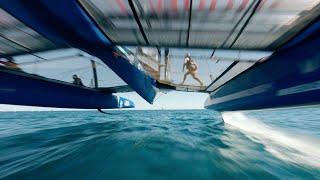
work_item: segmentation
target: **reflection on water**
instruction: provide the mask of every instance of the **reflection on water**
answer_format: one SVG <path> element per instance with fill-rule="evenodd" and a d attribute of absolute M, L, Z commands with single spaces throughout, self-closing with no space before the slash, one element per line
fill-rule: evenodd
<path fill-rule="evenodd" d="M 316 158 L 319 158 L 313 146 L 301 157 L 296 155 L 304 151 L 299 148 L 304 148 L 310 139 L 302 141 L 286 137 L 299 145 L 285 144 L 281 136 L 278 143 L 270 135 L 278 138 L 281 133 L 271 127 L 265 142 L 260 136 L 266 129 L 255 135 L 241 127 L 233 126 L 224 123 L 219 113 L 205 110 L 179 111 L 113 111 L 111 115 L 105 115 L 94 112 L 25 112 L 1 113 L 0 120 L 0 177 L 5 178 L 44 179 L 44 178 L 55 179 L 59 177 L 77 179 L 84 179 L 95 178 L 104 179 L 109 178 L 114 179 L 119 178 L 124 179 L 141 178 L 150 179 L 201 179 L 224 178 L 273 178 L 277 177 L 284 178 L 296 177 L 305 178 L 318 178 L 320 173 Z M 293 160 L 289 161 L 277 155 L 274 151 L 278 152 Z M 233 119 L 240 119 L 248 116 L 240 115 L 230 117 Z M 251 118 L 246 127 L 261 128 L 251 124 Z M 278 123 L 274 122 L 273 127 Z"/>

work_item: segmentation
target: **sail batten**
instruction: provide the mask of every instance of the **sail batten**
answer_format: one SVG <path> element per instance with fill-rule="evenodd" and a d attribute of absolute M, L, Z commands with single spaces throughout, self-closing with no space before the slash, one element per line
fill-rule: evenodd
<path fill-rule="evenodd" d="M 303 29 L 309 23 L 317 17 L 320 9 L 318 0 L 298 0 L 293 2 L 285 0 L 281 1 L 275 0 L 261 1 L 260 5 L 254 0 L 233 0 L 229 1 L 219 0 L 190 1 L 176 0 L 155 1 L 143 0 L 132 1 L 131 6 L 127 1 L 123 1 L 120 7 L 117 1 L 89 0 L 80 0 L 80 2 L 86 10 L 114 43 L 121 45 L 135 45 L 167 47 L 211 48 L 219 48 L 228 47 L 233 49 L 262 50 L 269 50 L 273 51 L 279 48 Z M 233 41 L 239 32 L 241 34 L 233 44 Z M 254 4 L 258 7 L 252 8 Z M 232 42 L 233 47 L 229 47 Z M 246 23 L 249 18 L 250 22 Z"/>

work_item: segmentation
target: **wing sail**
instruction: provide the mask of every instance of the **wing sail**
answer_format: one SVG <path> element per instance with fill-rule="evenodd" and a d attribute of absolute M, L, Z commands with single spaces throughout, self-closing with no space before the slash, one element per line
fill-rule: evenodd
<path fill-rule="evenodd" d="M 103 0 L 80 0 L 81 4 L 114 43 L 124 45 L 139 45 L 148 46 L 171 47 L 208 48 L 225 48 L 254 50 L 273 51 L 280 47 L 299 32 L 318 16 L 319 8 L 319 0 L 297 0 L 293 1 L 287 0 L 199 0 L 128 0 L 111 0 L 107 1 Z M 233 43 L 238 35 L 237 41 Z M 240 30 L 244 27 L 243 31 Z"/>
<path fill-rule="evenodd" d="M 1 6 L 2 8 L 30 27 L 55 43 L 74 47 L 82 50 L 100 59 L 109 67 L 134 90 L 150 103 L 152 103 L 156 93 L 156 89 L 153 84 L 153 79 L 147 76 L 128 61 L 127 57 L 117 54 L 118 50 L 95 25 L 79 5 L 76 1 L 66 1 L 62 0 L 56 1 L 44 1 L 38 2 L 32 1 L 28 2 L 19 0 L 14 0 L 12 1 L 2 1 Z M 59 8 L 59 12 L 55 10 Z"/>

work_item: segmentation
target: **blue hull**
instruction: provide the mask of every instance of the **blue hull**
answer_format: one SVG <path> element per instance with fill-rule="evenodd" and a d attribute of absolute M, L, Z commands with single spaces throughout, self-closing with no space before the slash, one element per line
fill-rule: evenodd
<path fill-rule="evenodd" d="M 208 109 L 223 111 L 244 110 L 293 106 L 315 104 L 320 104 L 320 39 L 319 22 L 313 25 L 310 29 L 314 31 L 307 33 L 302 33 L 303 39 L 300 35 L 287 44 L 290 45 L 276 52 L 266 61 L 259 63 L 228 82 L 210 94 L 210 97 L 206 100 L 205 107 Z"/>
<path fill-rule="evenodd" d="M 4 68 L 0 68 L 0 103 L 5 104 L 25 105 L 34 106 L 50 107 L 69 108 L 96 109 L 130 108 L 135 106 L 131 101 L 124 98 L 115 96 L 109 93 L 104 93 L 94 89 L 84 87 L 80 87 L 72 84 L 50 79 L 44 78 L 40 76 L 32 75 L 17 71 L 8 70 Z"/>

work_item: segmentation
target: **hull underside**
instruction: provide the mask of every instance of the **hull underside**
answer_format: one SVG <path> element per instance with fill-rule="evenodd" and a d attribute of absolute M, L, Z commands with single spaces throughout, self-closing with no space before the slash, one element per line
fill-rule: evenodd
<path fill-rule="evenodd" d="M 291 47 L 279 51 L 273 54 L 269 59 L 254 66 L 212 92 L 206 101 L 205 106 L 208 109 L 223 111 L 243 110 L 269 108 L 292 106 L 316 104 L 320 104 L 320 54 L 319 50 L 320 44 L 320 33 L 318 30 L 307 38 Z"/>

